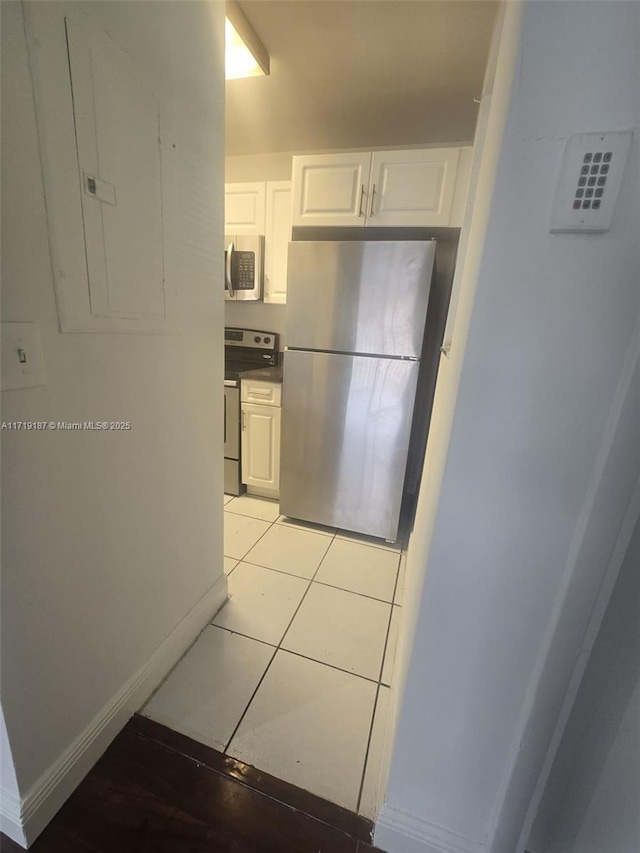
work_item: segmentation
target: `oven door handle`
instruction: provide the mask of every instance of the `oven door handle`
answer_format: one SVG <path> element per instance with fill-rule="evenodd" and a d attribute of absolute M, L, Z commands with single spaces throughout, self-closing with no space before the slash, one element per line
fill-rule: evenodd
<path fill-rule="evenodd" d="M 232 258 L 234 251 L 234 244 L 232 240 L 227 248 L 226 255 L 225 276 L 227 289 L 231 297 L 235 295 L 233 290 L 232 273 Z"/>

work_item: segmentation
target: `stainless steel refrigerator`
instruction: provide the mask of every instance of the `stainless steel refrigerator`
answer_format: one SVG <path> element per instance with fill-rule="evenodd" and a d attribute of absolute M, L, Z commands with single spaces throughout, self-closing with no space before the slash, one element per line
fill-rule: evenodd
<path fill-rule="evenodd" d="M 298 242 L 289 243 L 281 451 L 280 509 L 287 516 L 396 541 L 413 413 L 436 245 L 434 241 L 373 242 L 369 241 Z"/>

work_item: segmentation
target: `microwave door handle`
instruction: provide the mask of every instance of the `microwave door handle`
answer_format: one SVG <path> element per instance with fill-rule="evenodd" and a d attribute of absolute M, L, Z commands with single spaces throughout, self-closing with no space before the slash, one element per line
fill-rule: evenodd
<path fill-rule="evenodd" d="M 235 294 L 234 293 L 233 287 L 231 269 L 232 271 L 232 258 L 234 250 L 234 246 L 233 242 L 230 242 L 226 254 L 226 266 L 225 273 L 227 288 L 232 298 Z"/>

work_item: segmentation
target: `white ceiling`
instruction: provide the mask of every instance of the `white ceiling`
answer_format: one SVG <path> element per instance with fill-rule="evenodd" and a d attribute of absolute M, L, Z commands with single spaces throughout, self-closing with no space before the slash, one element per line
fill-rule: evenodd
<path fill-rule="evenodd" d="M 235 155 L 323 149 L 360 148 L 472 140 L 478 108 L 472 99 L 480 93 L 497 4 L 491 0 L 241 0 L 240 5 L 271 56 L 271 76 L 226 82 L 226 154 Z"/>

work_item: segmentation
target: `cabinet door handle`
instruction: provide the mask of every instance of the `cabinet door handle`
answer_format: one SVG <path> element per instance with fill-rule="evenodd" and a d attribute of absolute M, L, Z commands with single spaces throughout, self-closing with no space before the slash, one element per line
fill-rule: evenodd
<path fill-rule="evenodd" d="M 243 408 L 241 415 L 241 431 L 245 431 L 245 418 L 246 412 Z"/>
<path fill-rule="evenodd" d="M 368 214 L 370 217 L 374 215 L 374 200 L 376 191 L 376 187 L 375 182 L 372 187 L 370 202 L 370 205 L 369 214 Z"/>
<path fill-rule="evenodd" d="M 364 200 L 365 191 L 364 184 L 361 185 L 361 190 L 359 208 L 358 216 L 364 218 L 365 214 L 362 209 L 363 200 Z"/>

